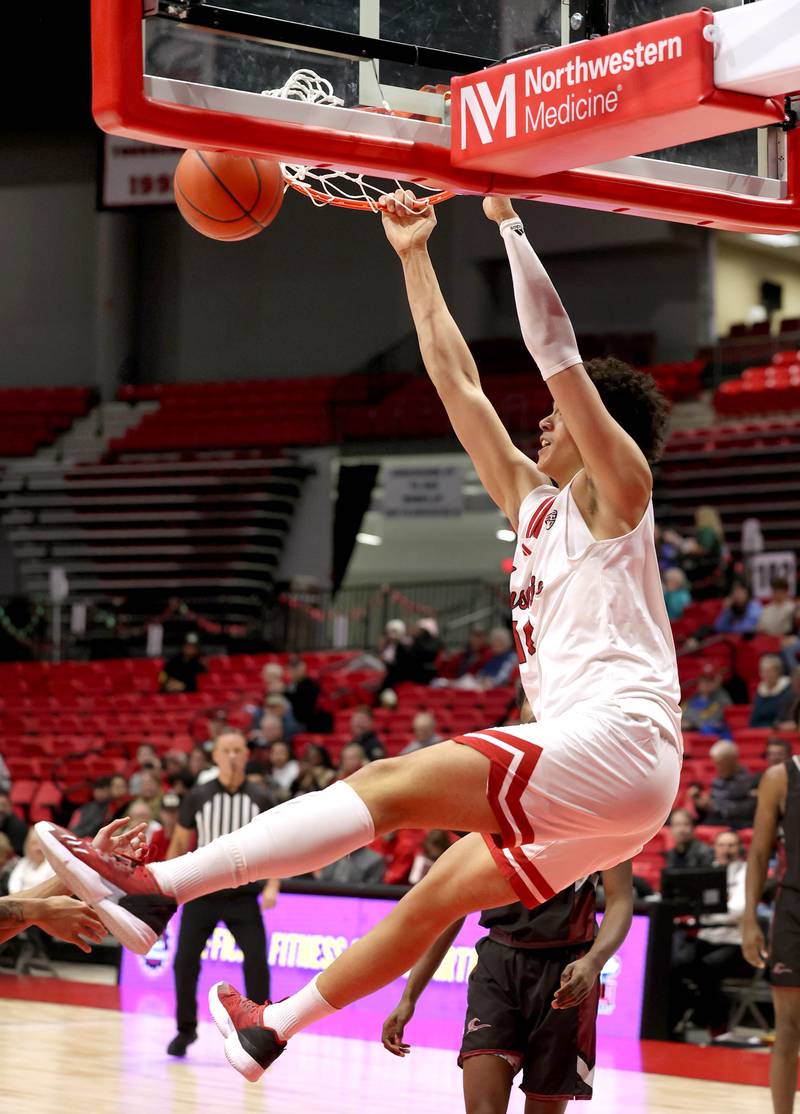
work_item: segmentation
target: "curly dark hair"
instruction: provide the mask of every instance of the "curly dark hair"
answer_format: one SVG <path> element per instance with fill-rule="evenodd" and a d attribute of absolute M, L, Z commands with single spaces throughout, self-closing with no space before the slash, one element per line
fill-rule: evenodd
<path fill-rule="evenodd" d="M 666 428 L 669 410 L 667 401 L 658 389 L 652 377 L 613 357 L 589 359 L 584 365 L 590 378 L 595 385 L 609 413 L 639 446 L 649 463 L 653 464 L 660 458 L 666 438 Z"/>

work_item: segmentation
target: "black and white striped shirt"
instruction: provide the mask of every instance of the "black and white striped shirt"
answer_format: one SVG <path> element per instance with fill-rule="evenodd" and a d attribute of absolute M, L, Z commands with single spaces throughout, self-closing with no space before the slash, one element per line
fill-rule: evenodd
<path fill-rule="evenodd" d="M 211 781 L 193 788 L 184 797 L 180 806 L 178 822 L 181 826 L 197 833 L 197 847 L 203 847 L 221 836 L 226 835 L 246 825 L 258 815 L 276 804 L 269 792 L 261 786 L 246 781 L 234 792 L 228 791 L 216 777 Z M 234 892 L 247 893 L 254 887 L 256 893 L 260 888 L 259 882 L 239 888 Z"/>

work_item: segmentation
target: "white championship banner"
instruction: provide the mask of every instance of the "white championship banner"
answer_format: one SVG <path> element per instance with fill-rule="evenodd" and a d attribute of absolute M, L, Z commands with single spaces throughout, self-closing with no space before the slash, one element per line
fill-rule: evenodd
<path fill-rule="evenodd" d="M 104 134 L 101 203 L 104 208 L 126 208 L 134 206 L 163 205 L 174 205 L 173 177 L 178 160 L 183 152 L 173 148 L 139 142 L 122 137 Z"/>

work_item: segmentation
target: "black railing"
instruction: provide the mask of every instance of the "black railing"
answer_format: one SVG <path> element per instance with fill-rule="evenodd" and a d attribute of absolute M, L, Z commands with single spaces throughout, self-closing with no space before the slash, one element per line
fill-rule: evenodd
<path fill-rule="evenodd" d="M 470 628 L 476 626 L 487 630 L 507 622 L 507 590 L 502 582 L 466 580 L 447 582 L 419 582 L 394 586 L 372 585 L 344 588 L 333 597 L 329 591 L 307 591 L 282 594 L 268 624 L 270 641 L 289 650 L 376 648 L 387 622 L 395 617 L 404 620 L 410 628 L 419 618 L 430 617 L 436 619 L 440 637 L 447 647 L 463 645 Z"/>

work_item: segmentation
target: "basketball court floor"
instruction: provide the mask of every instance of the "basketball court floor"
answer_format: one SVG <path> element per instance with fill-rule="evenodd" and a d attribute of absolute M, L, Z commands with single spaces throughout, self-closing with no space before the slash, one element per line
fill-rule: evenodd
<path fill-rule="evenodd" d="M 412 1109 L 424 1114 L 452 1114 L 462 1109 L 460 1073 L 451 1052 L 420 1048 L 403 1061 L 391 1057 L 378 1043 L 302 1033 L 259 1085 L 248 1084 L 227 1066 L 216 1030 L 210 1023 L 201 1023 L 199 1039 L 183 1062 L 170 1059 L 163 1050 L 173 1034 L 172 1020 L 105 1009 L 35 1001 L 3 999 L 0 1003 L 0 1109 L 15 1114 L 62 1114 L 66 1111 L 126 1114 L 191 1114 L 207 1110 L 273 1114 L 405 1114 Z M 751 1114 L 769 1108 L 766 1087 L 620 1070 L 600 1066 L 596 1079 L 592 1114 L 657 1114 L 700 1109 Z M 511 1112 L 520 1114 L 525 1102 L 519 1091 L 512 1097 Z M 672 1046 L 674 1059 L 683 1056 L 682 1046 Z M 570 1109 L 590 1109 L 575 1103 Z"/>

